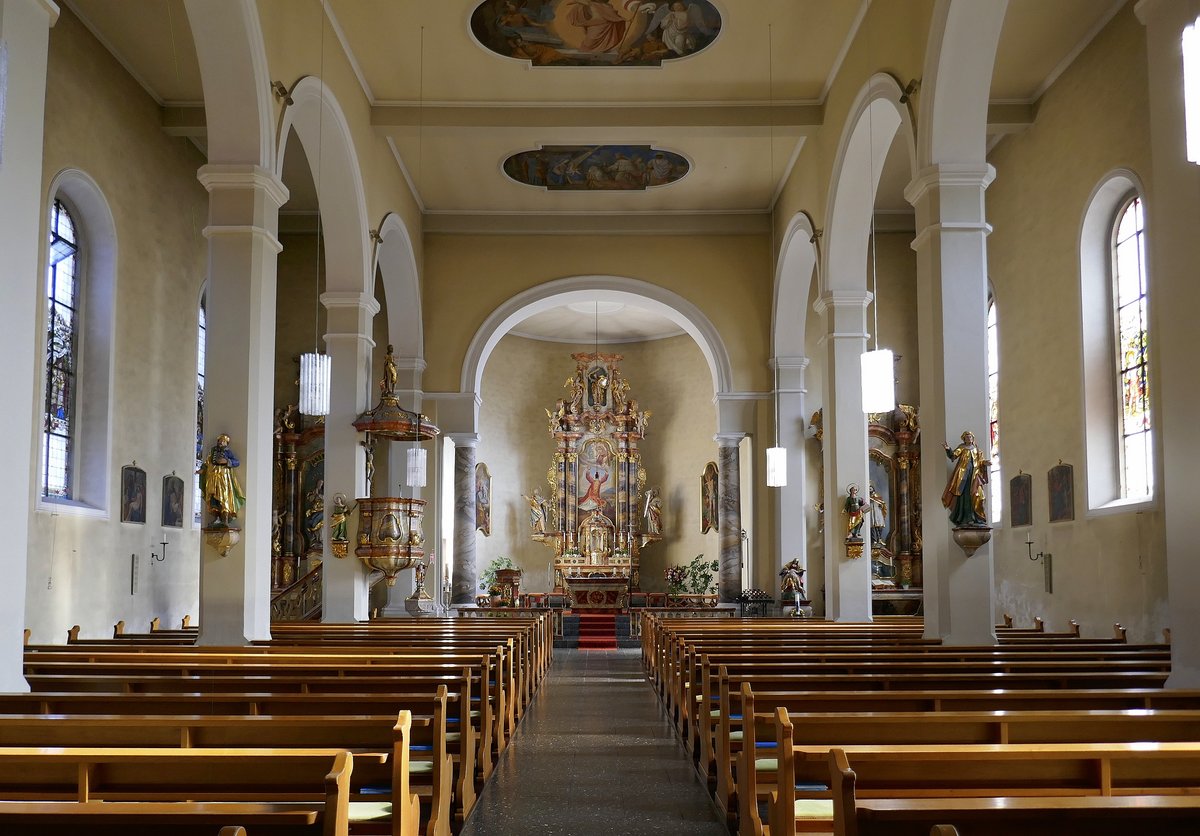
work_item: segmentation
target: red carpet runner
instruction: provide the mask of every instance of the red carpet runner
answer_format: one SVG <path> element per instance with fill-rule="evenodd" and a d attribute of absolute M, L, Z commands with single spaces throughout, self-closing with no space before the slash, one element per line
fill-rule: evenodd
<path fill-rule="evenodd" d="M 616 616 L 612 614 L 593 614 L 579 613 L 579 649 L 616 649 Z"/>

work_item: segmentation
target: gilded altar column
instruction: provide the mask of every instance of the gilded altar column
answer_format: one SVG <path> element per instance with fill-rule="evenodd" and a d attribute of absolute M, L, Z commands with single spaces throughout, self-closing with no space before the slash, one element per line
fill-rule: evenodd
<path fill-rule="evenodd" d="M 0 107 L 7 114 L 0 135 L 0 219 L 0 253 L 4 253 L 4 305 L 0 307 L 0 342 L 6 362 L 5 383 L 11 402 L 0 413 L 0 431 L 9 442 L 10 466 L 19 477 L 0 480 L 0 515 L 6 542 L 0 560 L 6 591 L 0 601 L 0 691 L 28 692 L 22 666 L 25 621 L 29 523 L 33 504 L 28 475 L 34 472 L 38 446 L 29 443 L 35 436 L 34 414 L 26 397 L 41 401 L 37 380 L 41 289 L 40 245 L 45 239 L 43 207 L 43 133 L 49 30 L 59 15 L 55 4 L 30 0 L 0 0 L 0 42 L 7 45 L 7 99 Z"/>
<path fill-rule="evenodd" d="M 744 435 L 740 433 L 722 433 L 715 436 L 718 447 L 718 494 L 719 541 L 720 545 L 719 562 L 718 594 L 720 603 L 734 602 L 741 591 L 742 563 L 742 523 L 741 514 L 739 445 Z"/>
<path fill-rule="evenodd" d="M 452 603 L 458 605 L 469 605 L 474 604 L 478 583 L 478 570 L 476 562 L 476 506 L 475 485 L 476 449 L 479 442 L 479 435 L 471 433 L 450 433 L 449 437 L 455 445 L 454 490 L 454 551 L 452 589 Z"/>
<path fill-rule="evenodd" d="M 270 638 L 270 588 L 272 516 L 273 414 L 277 253 L 282 249 L 277 237 L 278 209 L 288 198 L 288 190 L 273 173 L 257 166 L 209 164 L 201 168 L 197 177 L 210 193 L 209 220 L 203 233 L 208 241 L 208 274 L 207 309 L 210 323 L 218 323 L 219 331 L 211 331 L 206 354 L 205 451 L 210 450 L 220 434 L 228 434 L 242 462 L 236 473 L 246 496 L 245 505 L 234 524 L 241 529 L 240 541 L 224 553 L 204 539 L 201 546 L 198 643 L 205 645 L 237 645 Z M 205 525 L 211 525 L 211 515 L 205 514 Z"/>

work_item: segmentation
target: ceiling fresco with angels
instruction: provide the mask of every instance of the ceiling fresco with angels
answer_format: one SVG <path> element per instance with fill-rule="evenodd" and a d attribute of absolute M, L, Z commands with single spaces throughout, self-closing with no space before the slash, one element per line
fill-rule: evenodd
<path fill-rule="evenodd" d="M 503 171 L 517 182 L 554 191 L 638 191 L 675 182 L 687 174 L 690 167 L 688 160 L 679 154 L 656 149 L 648 145 L 603 144 L 599 145 L 550 145 L 512 155 L 504 161 Z"/>
<path fill-rule="evenodd" d="M 534 67 L 561 66 L 659 66 L 663 63 L 702 51 L 716 39 L 722 27 L 722 16 L 709 0 L 650 2 L 643 0 L 487 0 L 477 7 L 471 17 L 471 30 L 481 45 L 497 54 L 530 62 Z"/>

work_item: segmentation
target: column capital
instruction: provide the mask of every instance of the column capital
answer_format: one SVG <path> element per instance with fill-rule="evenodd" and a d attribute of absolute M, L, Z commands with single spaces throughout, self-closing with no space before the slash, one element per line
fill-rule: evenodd
<path fill-rule="evenodd" d="M 989 164 L 959 163 L 942 163 L 921 170 L 905 188 L 904 197 L 911 204 L 915 206 L 933 190 L 950 187 L 974 187 L 984 191 L 996 177 L 996 170 Z"/>
<path fill-rule="evenodd" d="M 371 294 L 352 292 L 327 292 L 320 295 L 320 301 L 327 310 L 336 309 L 358 309 L 372 317 L 379 313 L 380 305 Z"/>
<path fill-rule="evenodd" d="M 768 366 L 774 370 L 800 369 L 801 370 L 806 369 L 811 363 L 810 358 L 802 356 L 775 356 L 769 360 Z"/>
<path fill-rule="evenodd" d="M 1165 0 L 1138 0 L 1134 7 L 1134 14 L 1142 25 L 1148 25 L 1149 19 L 1162 11 L 1180 12 L 1188 18 L 1195 19 L 1196 10 L 1177 2 Z"/>
<path fill-rule="evenodd" d="M 446 437 L 452 441 L 456 448 L 474 448 L 478 446 L 480 439 L 479 433 L 447 433 Z"/>
<path fill-rule="evenodd" d="M 834 289 L 821 294 L 814 303 L 814 310 L 819 314 L 824 314 L 828 311 L 856 307 L 864 311 L 874 298 L 872 293 L 866 290 Z"/>
<path fill-rule="evenodd" d="M 59 5 L 51 0 L 35 0 L 36 4 L 42 7 L 46 13 L 48 18 L 48 27 L 53 27 L 60 16 L 60 9 Z"/>
<path fill-rule="evenodd" d="M 427 369 L 427 363 L 422 357 L 393 357 L 394 361 L 398 370 L 422 373 Z"/>
<path fill-rule="evenodd" d="M 738 433 L 727 432 L 723 433 L 718 433 L 714 435 L 714 441 L 721 447 L 737 447 L 740 443 L 749 434 L 743 433 Z"/>
<path fill-rule="evenodd" d="M 217 164 L 203 165 L 198 171 L 197 178 L 210 193 L 222 190 L 237 190 L 251 188 L 263 191 L 277 206 L 281 206 L 289 200 L 290 192 L 279 177 L 269 170 L 252 165 Z"/>

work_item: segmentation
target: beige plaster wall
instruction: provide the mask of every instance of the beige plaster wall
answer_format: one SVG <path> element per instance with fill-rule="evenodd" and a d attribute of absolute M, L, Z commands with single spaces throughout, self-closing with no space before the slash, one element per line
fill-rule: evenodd
<path fill-rule="evenodd" d="M 988 242 L 990 276 L 998 306 L 1003 485 L 1020 470 L 1033 474 L 1034 550 L 1054 554 L 1054 594 L 1044 592 L 1042 567 L 1026 560 L 1025 528 L 1009 530 L 1008 514 L 993 538 L 998 612 L 1011 612 L 1023 624 L 1041 614 L 1053 628 L 1062 629 L 1070 618 L 1080 619 L 1085 634 L 1108 635 L 1115 620 L 1129 627 L 1130 640 L 1153 640 L 1167 624 L 1163 520 L 1157 511 L 1092 517 L 1088 514 L 1085 465 L 1078 250 L 1080 225 L 1090 193 L 1104 175 L 1117 167 L 1129 168 L 1149 183 L 1150 171 L 1145 34 L 1130 5 L 1123 9 L 1040 100 L 1035 123 L 1025 133 L 1005 139 L 989 157 L 998 174 L 987 194 L 987 214 L 995 229 Z M 1075 465 L 1075 521 L 1049 524 L 1046 472 L 1060 460 Z M 1149 235 L 1153 235 L 1153 195 L 1148 195 Z"/>
<path fill-rule="evenodd" d="M 207 218 L 207 195 L 195 178 L 203 159 L 187 140 L 165 136 L 160 127 L 159 108 L 65 6 L 50 36 L 43 175 L 46 188 L 62 169 L 78 168 L 96 180 L 113 214 L 117 234 L 116 321 L 111 396 L 110 516 L 105 519 L 34 510 L 30 530 L 26 617 L 34 642 L 62 642 L 71 624 L 80 624 L 86 637 L 110 636 L 114 622 L 124 618 L 132 629 L 148 629 L 151 617 L 160 616 L 165 624 L 177 624 L 184 614 L 197 615 L 199 537 L 192 525 L 191 475 L 194 468 L 196 343 L 198 305 L 206 271 L 206 244 L 201 234 Z M 119 468 L 134 461 L 147 472 L 148 509 L 146 525 L 119 523 Z M 163 476 L 175 471 L 187 484 L 184 529 L 164 529 L 159 525 Z M 149 553 L 164 537 L 169 543 L 166 562 L 151 563 Z M 138 591 L 130 592 L 131 553 L 138 569 Z M 35 496 L 41 488 L 35 477 L 29 488 Z M 40 450 L 40 435 L 29 442 Z"/>
<path fill-rule="evenodd" d="M 480 573 L 495 556 L 507 555 L 526 571 L 523 587 L 529 591 L 546 591 L 549 580 L 548 568 L 553 556 L 551 549 L 530 539 L 527 504 L 521 495 L 530 493 L 535 486 L 548 496 L 547 477 L 555 447 L 547 428 L 545 409 L 563 396 L 562 384 L 576 369 L 571 353 L 595 350 L 593 345 L 565 345 L 508 335 L 499 342 L 484 371 L 477 461 L 487 463 L 493 479 L 492 536 L 477 535 L 477 559 Z M 699 553 L 716 560 L 719 548 L 717 531 L 700 534 L 699 483 L 706 462 L 717 459 L 712 427 L 715 410 L 708 366 L 695 343 L 688 335 L 652 341 L 602 346 L 601 351 L 622 354 L 621 372 L 631 383 L 631 394 L 643 408 L 652 411 L 648 436 L 640 445 L 648 486 L 658 486 L 662 491 L 665 538 L 642 553 L 642 588 L 650 591 L 666 590 L 662 571 L 669 565 L 686 563 Z"/>
<path fill-rule="evenodd" d="M 314 234 L 281 234 L 279 238 L 283 248 L 279 254 L 277 264 L 276 330 L 275 341 L 275 409 L 298 404 L 299 355 L 317 349 L 325 353 L 326 311 L 317 299 L 324 290 L 324 248 L 320 249 L 320 263 L 318 267 L 318 236 Z"/>
<path fill-rule="evenodd" d="M 768 236 L 479 236 L 433 235 L 426 236 L 424 298 L 426 355 L 429 365 L 424 377 L 426 391 L 459 391 L 462 368 L 470 342 L 487 317 L 513 295 L 551 280 L 578 275 L 613 275 L 643 280 L 676 292 L 700 308 L 719 331 L 730 356 L 735 390 L 768 391 L 770 384 L 769 358 L 771 289 Z M 715 419 L 705 429 L 715 432 Z"/>

